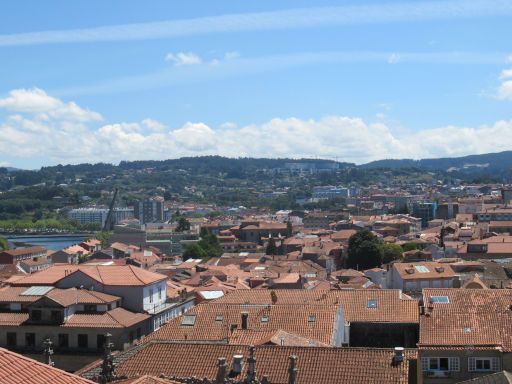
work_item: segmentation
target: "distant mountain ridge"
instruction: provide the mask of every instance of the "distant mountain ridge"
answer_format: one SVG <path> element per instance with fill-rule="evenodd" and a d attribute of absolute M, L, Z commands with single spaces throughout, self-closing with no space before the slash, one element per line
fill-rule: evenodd
<path fill-rule="evenodd" d="M 439 158 L 415 160 L 411 159 L 388 159 L 373 161 L 359 166 L 360 168 L 367 169 L 386 168 L 390 169 L 409 168 L 415 168 L 427 170 L 452 171 L 470 171 L 474 170 L 494 172 L 499 172 L 510 171 L 512 168 L 512 151 L 505 151 L 497 153 L 491 153 L 450 158 Z"/>
<path fill-rule="evenodd" d="M 163 160 L 149 160 L 121 161 L 118 165 L 107 163 L 86 163 L 71 165 L 44 166 L 39 170 L 27 170 L 11 167 L 4 167 L 9 172 L 40 172 L 44 173 L 53 172 L 114 172 L 120 170 L 138 170 L 146 168 L 152 168 L 156 170 L 187 169 L 200 169 L 218 172 L 235 171 L 250 171 L 263 168 L 279 168 L 291 163 L 313 163 L 317 165 L 325 165 L 337 163 L 340 168 L 373 169 L 395 169 L 412 168 L 421 170 L 449 172 L 453 171 L 486 173 L 487 172 L 510 172 L 512 168 L 512 151 L 504 151 L 497 153 L 490 153 L 457 157 L 433 158 L 416 160 L 412 159 L 386 159 L 378 160 L 359 165 L 352 163 L 319 158 L 315 159 L 309 158 L 294 159 L 290 158 L 256 158 L 246 157 L 232 158 L 220 156 L 207 156 L 185 157 Z"/>

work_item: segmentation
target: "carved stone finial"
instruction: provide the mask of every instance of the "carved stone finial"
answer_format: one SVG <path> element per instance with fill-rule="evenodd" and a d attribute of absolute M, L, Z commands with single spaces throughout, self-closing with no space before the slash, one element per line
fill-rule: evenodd
<path fill-rule="evenodd" d="M 100 384 L 105 384 L 110 382 L 117 378 L 115 370 L 115 366 L 114 359 L 112 353 L 113 343 L 110 341 L 112 336 L 109 332 L 105 336 L 104 352 L 102 365 L 101 367 L 101 371 L 99 379 Z"/>
<path fill-rule="evenodd" d="M 296 366 L 297 358 L 297 356 L 293 355 L 292 354 L 289 358 L 288 380 L 288 384 L 296 384 L 297 382 L 297 374 L 298 370 Z"/>
<path fill-rule="evenodd" d="M 51 358 L 54 352 L 52 346 L 52 342 L 50 338 L 49 337 L 44 340 L 43 344 L 44 348 L 43 353 L 45 365 L 46 364 L 50 366 L 54 366 L 54 363 Z"/>

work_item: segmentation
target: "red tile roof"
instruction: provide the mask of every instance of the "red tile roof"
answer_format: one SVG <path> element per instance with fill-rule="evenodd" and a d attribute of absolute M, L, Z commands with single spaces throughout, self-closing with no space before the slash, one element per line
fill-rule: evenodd
<path fill-rule="evenodd" d="M 340 305 L 343 309 L 346 320 L 352 322 L 384 322 L 419 323 L 419 313 L 418 300 L 412 299 L 406 295 L 402 294 L 400 290 L 385 289 L 381 290 L 313 290 L 279 289 L 274 291 L 277 296 L 277 304 L 307 304 Z M 215 301 L 215 303 L 248 304 L 272 304 L 270 291 L 262 289 L 254 289 L 250 290 L 236 290 Z M 377 308 L 368 308 L 368 300 L 377 300 Z"/>
<path fill-rule="evenodd" d="M 512 290 L 504 289 L 424 289 L 423 293 L 425 305 L 425 315 L 420 318 L 420 337 L 419 344 L 420 348 L 431 346 L 495 346 L 500 347 L 506 352 L 512 352 Z M 435 296 L 446 296 L 448 303 L 431 303 L 431 298 Z"/>
<path fill-rule="evenodd" d="M 83 289 L 72 288 L 66 289 L 53 288 L 43 296 L 50 297 L 49 298 L 66 307 L 73 304 L 101 304 L 114 302 L 120 299 L 119 297 L 95 291 L 91 291 Z M 29 289 L 25 286 L 14 287 L 8 286 L 0 288 L 0 302 L 7 303 L 19 303 L 24 302 L 28 303 L 36 301 L 44 295 L 24 295 L 22 293 Z"/>
<path fill-rule="evenodd" d="M 258 346 L 255 350 L 256 368 L 257 376 L 267 375 L 271 384 L 288 384 L 289 355 L 297 355 L 297 384 L 354 384 L 384 383 L 408 384 L 411 364 L 418 358 L 415 350 L 406 350 L 404 362 L 393 364 L 394 351 L 390 349 L 284 347 L 271 346 Z M 212 344 L 172 343 L 149 343 L 135 350 L 129 350 L 116 356 L 114 361 L 117 365 L 117 373 L 132 378 L 139 377 L 144 374 L 156 376 L 164 375 L 168 377 L 183 378 L 192 376 L 214 380 L 217 373 L 217 362 L 219 357 L 225 357 L 228 365 L 228 372 L 231 371 L 232 355 L 241 353 L 246 360 L 248 353 L 246 346 Z M 98 374 L 100 368 L 98 366 L 81 373 L 82 376 L 91 377 Z M 246 367 L 242 372 L 245 376 Z"/>
<path fill-rule="evenodd" d="M 26 286 L 31 285 L 54 285 L 61 280 L 73 273 L 81 272 L 93 279 L 105 285 L 126 286 L 142 286 L 167 279 L 167 276 L 149 271 L 129 265 L 79 265 L 57 264 L 43 271 L 38 272 L 16 281 L 11 285 L 22 285 Z"/>
<path fill-rule="evenodd" d="M 110 311 L 99 314 L 74 314 L 61 326 L 66 327 L 76 327 L 99 328 L 121 328 L 130 327 L 141 322 L 143 322 L 149 319 L 150 315 L 139 313 L 134 313 L 119 307 Z"/>
<path fill-rule="evenodd" d="M 35 384 L 94 384 L 93 382 L 75 375 L 71 374 L 36 361 L 10 351 L 0 348 L 0 383 L 5 384 L 22 384 L 26 383 Z"/>
<path fill-rule="evenodd" d="M 274 333 L 280 329 L 307 339 L 316 340 L 331 346 L 336 327 L 337 305 L 309 305 L 305 304 L 299 305 L 253 305 L 249 306 L 228 304 L 217 304 L 209 302 L 199 305 L 187 311 L 186 316 L 196 316 L 194 325 L 182 325 L 183 317 L 175 318 L 147 337 L 144 341 L 157 340 L 188 340 L 203 341 L 207 340 L 216 341 L 230 340 L 231 334 L 231 329 L 234 324 L 243 333 L 242 326 L 241 313 L 245 312 L 248 316 L 248 331 L 269 331 Z M 315 316 L 315 321 L 308 321 L 311 315 Z"/>
<path fill-rule="evenodd" d="M 39 246 L 35 246 L 31 247 L 27 247 L 12 249 L 2 251 L 1 253 L 7 254 L 12 256 L 16 256 L 28 254 L 39 253 L 44 253 L 46 252 L 46 248 Z"/>

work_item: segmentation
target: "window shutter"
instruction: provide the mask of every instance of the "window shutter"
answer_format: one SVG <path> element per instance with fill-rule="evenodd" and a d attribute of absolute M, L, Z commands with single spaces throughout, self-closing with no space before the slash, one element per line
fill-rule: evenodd
<path fill-rule="evenodd" d="M 476 359 L 473 357 L 469 357 L 468 360 L 469 371 L 472 372 L 476 370 Z"/>
<path fill-rule="evenodd" d="M 459 359 L 458 357 L 450 357 L 449 360 L 449 370 L 452 371 L 458 371 L 460 370 L 460 366 Z"/>
<path fill-rule="evenodd" d="M 421 357 L 422 369 L 424 371 L 428 371 L 429 369 L 429 359 L 425 357 L 423 357 L 422 359 Z"/>
<path fill-rule="evenodd" d="M 500 369 L 500 363 L 499 358 L 495 357 L 491 359 L 491 367 L 492 371 L 499 371 Z"/>

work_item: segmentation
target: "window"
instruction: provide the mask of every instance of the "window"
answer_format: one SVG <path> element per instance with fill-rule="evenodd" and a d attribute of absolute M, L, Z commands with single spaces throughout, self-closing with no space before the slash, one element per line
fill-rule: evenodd
<path fill-rule="evenodd" d="M 61 311 L 57 310 L 52 310 L 51 313 L 51 320 L 55 322 L 62 322 L 62 315 Z"/>
<path fill-rule="evenodd" d="M 58 346 L 61 348 L 68 348 L 69 346 L 69 335 L 67 334 L 59 334 L 58 337 Z"/>
<path fill-rule="evenodd" d="M 316 316 L 314 315 L 309 315 L 308 318 L 308 322 L 315 322 L 316 320 Z"/>
<path fill-rule="evenodd" d="M 428 268 L 426 266 L 420 265 L 418 266 L 413 267 L 420 273 L 426 273 L 430 272 Z"/>
<path fill-rule="evenodd" d="M 149 302 L 152 303 L 153 303 L 153 289 L 150 289 L 149 292 Z"/>
<path fill-rule="evenodd" d="M 449 299 L 448 296 L 431 296 L 430 299 L 430 303 L 449 303 Z"/>
<path fill-rule="evenodd" d="M 78 334 L 78 347 L 81 348 L 88 348 L 88 335 L 86 334 Z"/>
<path fill-rule="evenodd" d="M 32 310 L 31 313 L 31 320 L 36 321 L 40 321 L 42 317 L 42 313 L 41 310 Z"/>
<path fill-rule="evenodd" d="M 261 318 L 261 322 L 264 323 L 268 323 L 269 319 L 268 315 L 263 315 Z"/>
<path fill-rule="evenodd" d="M 26 333 L 25 336 L 25 346 L 28 347 L 34 347 L 35 345 L 35 333 Z"/>
<path fill-rule="evenodd" d="M 141 338 L 142 334 L 142 331 L 140 327 L 139 328 L 138 327 L 136 331 L 137 333 L 137 337 L 138 339 Z"/>
<path fill-rule="evenodd" d="M 97 310 L 96 305 L 92 304 L 85 304 L 84 307 L 84 312 L 91 313 L 96 312 Z"/>
<path fill-rule="evenodd" d="M 223 315 L 219 314 L 217 314 L 215 320 L 218 321 L 223 321 Z"/>
<path fill-rule="evenodd" d="M 17 334 L 14 332 L 7 332 L 6 336 L 7 338 L 7 346 L 10 347 L 16 347 L 17 345 Z"/>
<path fill-rule="evenodd" d="M 377 308 L 377 300 L 371 299 L 369 299 L 367 303 L 367 308 Z"/>
<path fill-rule="evenodd" d="M 181 324 L 183 326 L 194 326 L 196 319 L 196 315 L 184 315 Z"/>
<path fill-rule="evenodd" d="M 460 371 L 460 365 L 459 358 L 455 357 L 423 357 L 422 360 L 422 365 L 423 371 Z"/>
<path fill-rule="evenodd" d="M 469 357 L 468 360 L 469 372 L 488 371 L 500 371 L 500 363 L 498 357 L 487 358 L 489 357 Z"/>
<path fill-rule="evenodd" d="M 162 298 L 162 287 L 158 287 L 158 299 L 161 300 Z"/>

